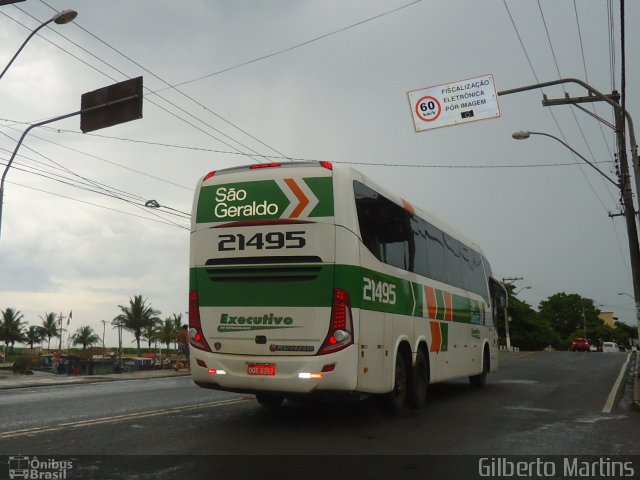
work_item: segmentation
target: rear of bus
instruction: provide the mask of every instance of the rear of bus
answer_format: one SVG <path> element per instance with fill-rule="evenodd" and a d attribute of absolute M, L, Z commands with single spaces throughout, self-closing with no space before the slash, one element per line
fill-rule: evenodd
<path fill-rule="evenodd" d="M 287 395 L 354 390 L 357 359 L 349 292 L 335 288 L 336 238 L 334 195 L 334 177 L 331 164 L 324 162 L 289 162 L 280 164 L 259 164 L 216 171 L 204 176 L 196 189 L 192 214 L 190 256 L 189 329 L 191 346 L 191 369 L 194 382 L 202 387 L 245 393 Z"/>

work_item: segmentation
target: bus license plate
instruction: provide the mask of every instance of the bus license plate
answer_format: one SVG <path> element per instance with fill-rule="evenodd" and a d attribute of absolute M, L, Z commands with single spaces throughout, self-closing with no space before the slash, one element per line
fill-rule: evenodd
<path fill-rule="evenodd" d="M 250 364 L 247 368 L 247 373 L 250 375 L 271 376 L 275 376 L 276 372 L 276 364 Z"/>

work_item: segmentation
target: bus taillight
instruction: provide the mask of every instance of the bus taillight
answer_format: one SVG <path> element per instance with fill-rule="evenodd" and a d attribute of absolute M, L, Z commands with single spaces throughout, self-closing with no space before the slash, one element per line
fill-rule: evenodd
<path fill-rule="evenodd" d="M 189 330 L 190 344 L 195 348 L 206 351 L 211 351 L 202 331 L 201 323 L 197 290 L 191 290 L 189 293 Z"/>
<path fill-rule="evenodd" d="M 281 163 L 264 163 L 262 164 L 255 164 L 250 166 L 250 169 L 260 169 L 269 168 L 280 167 L 281 165 Z"/>
<path fill-rule="evenodd" d="M 345 348 L 353 344 L 353 326 L 350 299 L 347 291 L 340 289 L 335 289 L 334 292 L 329 331 L 325 340 L 318 354 L 326 354 L 336 352 Z"/>

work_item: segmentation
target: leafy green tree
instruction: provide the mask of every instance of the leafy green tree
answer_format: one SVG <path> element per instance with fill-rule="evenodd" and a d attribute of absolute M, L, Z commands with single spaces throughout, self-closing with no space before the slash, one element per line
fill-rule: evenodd
<path fill-rule="evenodd" d="M 52 337 L 59 337 L 60 334 L 55 313 L 49 313 L 45 312 L 45 317 L 40 316 L 42 322 L 41 331 L 43 338 L 47 338 L 48 343 L 47 345 L 47 349 L 50 350 L 50 342 Z"/>
<path fill-rule="evenodd" d="M 140 355 L 140 340 L 142 336 L 142 332 L 145 327 L 152 324 L 160 318 L 157 317 L 161 312 L 152 308 L 151 305 L 147 305 L 147 299 L 143 299 L 141 295 L 137 295 L 129 299 L 129 306 L 118 305 L 122 313 L 113 319 L 121 324 L 123 328 L 129 331 L 134 335 L 137 345 L 137 354 Z"/>
<path fill-rule="evenodd" d="M 100 339 L 99 335 L 95 333 L 91 326 L 81 326 L 74 334 L 71 338 L 74 345 L 81 344 L 84 351 L 88 346 L 92 346 L 96 344 L 100 343 Z"/>
<path fill-rule="evenodd" d="M 541 350 L 551 345 L 555 345 L 559 341 L 559 337 L 550 324 L 526 303 L 515 297 L 513 293 L 513 286 L 509 285 L 507 287 L 509 296 L 508 301 L 508 315 L 510 318 L 509 327 L 511 345 L 527 351 Z"/>
<path fill-rule="evenodd" d="M 33 350 L 34 344 L 41 342 L 43 339 L 42 331 L 41 327 L 30 325 L 24 334 L 24 342 L 29 345 L 31 350 Z"/>
<path fill-rule="evenodd" d="M 23 316 L 20 312 L 13 308 L 8 307 L 7 309 L 1 311 L 2 316 L 2 320 L 0 324 L 0 341 L 4 341 L 7 351 L 9 348 L 10 344 L 12 353 L 16 342 L 22 342 L 24 339 L 24 326 L 22 323 Z"/>
<path fill-rule="evenodd" d="M 589 337 L 589 329 L 599 328 L 604 323 L 598 317 L 600 312 L 595 306 L 593 300 L 584 298 L 577 294 L 567 294 L 562 292 L 556 294 L 541 302 L 539 306 L 539 312 L 541 317 L 548 322 L 551 326 L 560 336 L 562 340 L 568 341 L 575 336 L 585 337 L 585 328 Z"/>
<path fill-rule="evenodd" d="M 637 327 L 633 327 L 617 320 L 614 324 L 614 340 L 619 344 L 625 345 L 629 345 L 630 339 L 637 339 L 638 337 Z"/>

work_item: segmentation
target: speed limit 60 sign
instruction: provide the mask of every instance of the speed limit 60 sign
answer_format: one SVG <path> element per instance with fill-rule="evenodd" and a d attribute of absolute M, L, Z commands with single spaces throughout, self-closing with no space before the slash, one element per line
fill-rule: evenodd
<path fill-rule="evenodd" d="M 434 128 L 490 118 L 495 118 L 500 115 L 494 83 L 492 74 L 480 77 L 408 92 L 408 97 L 411 108 L 415 129 L 418 132 Z"/>

